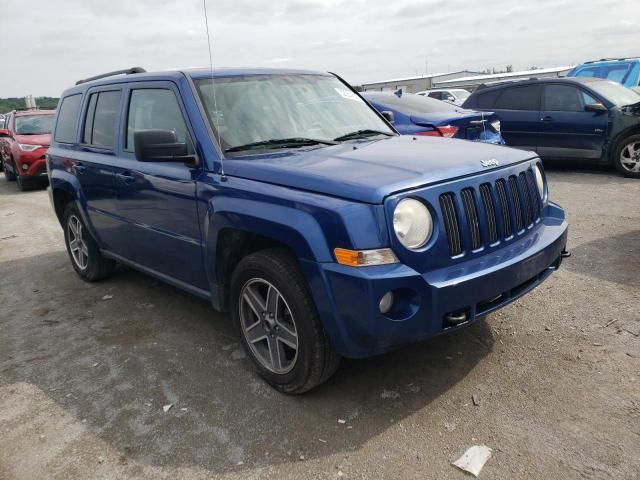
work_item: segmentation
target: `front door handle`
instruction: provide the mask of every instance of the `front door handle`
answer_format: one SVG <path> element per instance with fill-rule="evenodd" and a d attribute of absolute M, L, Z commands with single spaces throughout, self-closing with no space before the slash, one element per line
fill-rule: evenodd
<path fill-rule="evenodd" d="M 127 172 L 123 172 L 125 173 L 117 173 L 116 175 L 117 179 L 123 183 L 128 184 L 135 182 L 136 178 L 132 175 Z"/>
<path fill-rule="evenodd" d="M 548 116 L 546 116 L 542 118 L 541 117 L 541 121 L 548 122 L 550 122 L 554 120 L 552 116 L 546 115 Z"/>

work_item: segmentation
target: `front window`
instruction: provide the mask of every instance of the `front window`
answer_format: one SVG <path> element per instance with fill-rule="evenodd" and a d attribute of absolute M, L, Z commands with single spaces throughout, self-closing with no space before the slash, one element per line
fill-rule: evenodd
<path fill-rule="evenodd" d="M 31 115 L 15 116 L 15 128 L 16 134 L 24 135 L 50 134 L 53 126 L 54 115 L 44 115 Z"/>
<path fill-rule="evenodd" d="M 340 137 L 361 130 L 379 131 L 385 134 L 395 134 L 384 121 L 377 116 L 365 102 L 335 77 L 316 75 L 248 75 L 216 78 L 214 82 L 210 79 L 195 81 L 210 123 L 225 151 L 248 144 L 273 140 L 304 138 L 331 142 Z"/>
<path fill-rule="evenodd" d="M 623 106 L 635 104 L 640 102 L 640 95 L 632 90 L 612 81 L 594 81 L 587 85 L 598 94 L 618 106 Z"/>

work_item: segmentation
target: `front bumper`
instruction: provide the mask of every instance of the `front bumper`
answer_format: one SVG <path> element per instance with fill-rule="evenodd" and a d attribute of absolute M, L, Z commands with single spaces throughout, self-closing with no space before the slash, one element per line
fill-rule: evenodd
<path fill-rule="evenodd" d="M 528 235 L 493 252 L 446 268 L 420 273 L 402 264 L 357 268 L 331 263 L 304 262 L 303 269 L 311 280 L 310 285 L 326 333 L 336 351 L 346 357 L 361 358 L 378 354 L 467 325 L 495 310 L 508 304 L 534 288 L 547 278 L 560 264 L 566 244 L 568 228 L 564 218 L 545 217 Z M 379 300 L 390 290 L 394 291 L 396 305 L 387 316 L 379 312 Z M 456 314 L 460 319 L 463 312 L 465 317 L 458 325 L 447 321 L 447 315 Z"/>
<path fill-rule="evenodd" d="M 39 149 L 33 152 L 23 152 L 16 160 L 16 174 L 24 178 L 30 177 L 34 179 L 39 178 L 45 179 L 47 177 L 46 158 L 46 149 Z"/>

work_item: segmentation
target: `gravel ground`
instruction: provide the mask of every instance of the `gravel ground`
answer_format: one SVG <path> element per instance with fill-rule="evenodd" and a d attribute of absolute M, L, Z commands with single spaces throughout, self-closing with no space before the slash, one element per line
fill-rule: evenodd
<path fill-rule="evenodd" d="M 62 232 L 50 208 L 45 190 L 21 193 L 0 175 L 0 479 L 37 479 L 134 478 L 157 479 L 244 478 L 463 479 L 469 477 L 449 464 L 473 444 L 486 444 L 494 450 L 480 477 L 487 479 L 554 478 L 637 479 L 640 471 L 640 181 L 624 179 L 611 171 L 554 169 L 548 172 L 552 198 L 568 210 L 571 258 L 538 289 L 503 310 L 466 329 L 366 361 L 345 361 L 333 379 L 312 393 L 294 398 L 276 393 L 255 376 L 233 334 L 227 315 L 216 314 L 208 304 L 129 269 L 121 269 L 113 278 L 98 284 L 85 284 L 74 274 L 64 249 Z"/>

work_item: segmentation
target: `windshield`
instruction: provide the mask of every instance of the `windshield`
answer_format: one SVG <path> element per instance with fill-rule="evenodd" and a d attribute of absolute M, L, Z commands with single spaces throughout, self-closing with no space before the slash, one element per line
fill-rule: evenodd
<path fill-rule="evenodd" d="M 417 115 L 438 112 L 459 112 L 461 108 L 450 103 L 415 94 L 404 94 L 399 97 L 394 94 L 364 94 L 365 97 L 372 102 L 382 105 L 397 111 L 405 115 Z"/>
<path fill-rule="evenodd" d="M 360 130 L 373 130 L 391 134 L 396 134 L 370 108 L 365 102 L 334 77 L 315 75 L 249 75 L 233 77 L 215 78 L 215 109 L 212 81 L 208 79 L 195 82 L 212 128 L 220 136 L 221 146 L 225 151 L 244 145 L 272 140 L 304 138 L 330 142 L 339 137 Z"/>
<path fill-rule="evenodd" d="M 588 84 L 589 87 L 602 96 L 617 106 L 622 106 L 634 104 L 640 102 L 640 95 L 637 93 L 617 83 L 610 81 L 595 81 Z"/>
<path fill-rule="evenodd" d="M 54 115 L 33 115 L 15 116 L 15 130 L 17 134 L 24 135 L 47 134 L 51 133 L 53 123 Z"/>

